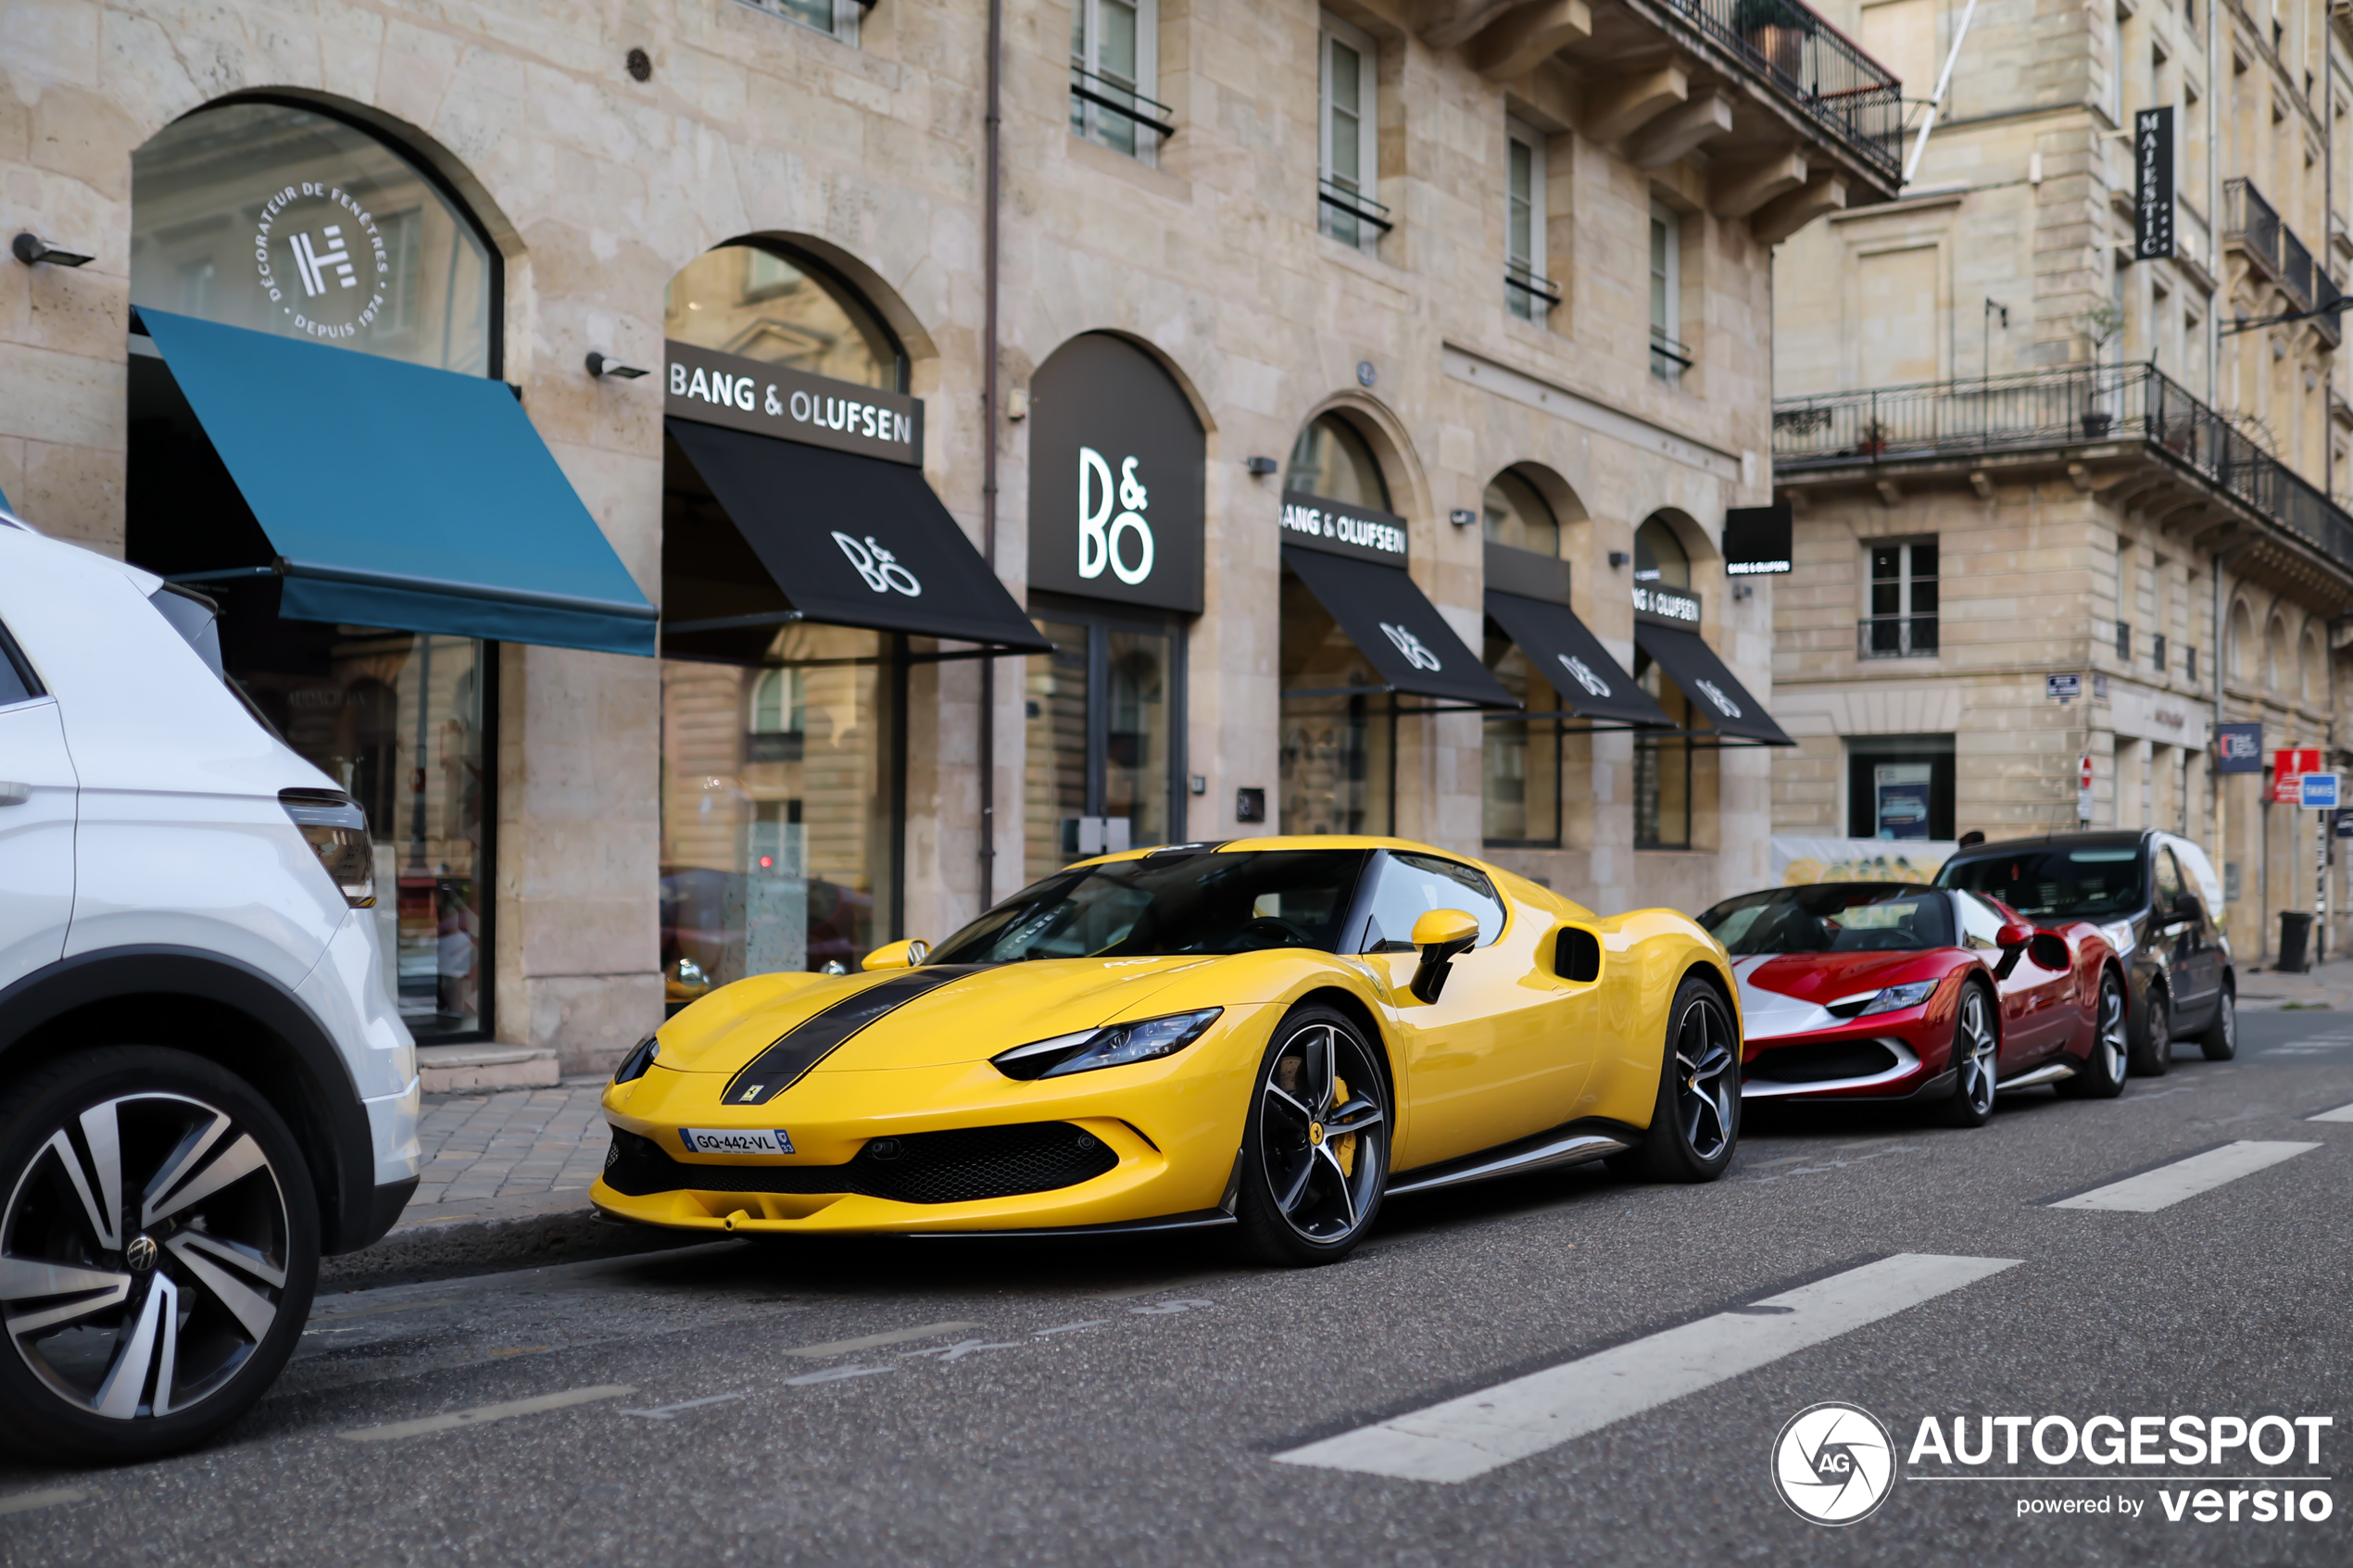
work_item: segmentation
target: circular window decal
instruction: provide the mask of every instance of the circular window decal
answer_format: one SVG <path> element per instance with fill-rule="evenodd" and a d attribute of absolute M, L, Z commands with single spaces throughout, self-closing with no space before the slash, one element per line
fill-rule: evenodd
<path fill-rule="evenodd" d="M 281 187 L 260 207 L 252 250 L 259 283 L 272 303 L 302 334 L 328 341 L 349 341 L 372 325 L 383 309 L 389 260 L 375 218 L 339 186 L 304 181 Z"/>

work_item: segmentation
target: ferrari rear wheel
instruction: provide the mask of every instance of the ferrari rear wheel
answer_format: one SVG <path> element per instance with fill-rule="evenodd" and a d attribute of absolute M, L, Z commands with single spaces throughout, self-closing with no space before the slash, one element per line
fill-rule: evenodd
<path fill-rule="evenodd" d="M 1944 1108 L 1944 1119 L 1948 1125 L 1966 1128 L 1983 1126 L 1990 1119 L 1994 1106 L 1998 1067 L 1998 1038 L 1994 1025 L 1990 1002 L 1982 985 L 1969 984 L 1964 986 L 1957 1010 L 1950 1061 L 1956 1078 L 1953 1092 Z"/>
<path fill-rule="evenodd" d="M 1333 1008 L 1307 1007 L 1294 1010 L 1278 1025 L 1259 1073 L 1246 1129 L 1237 1216 L 1244 1244 L 1261 1261 L 1283 1266 L 1306 1266 L 1340 1261 L 1356 1246 L 1378 1212 L 1387 1175 L 1390 1123 L 1382 1073 L 1374 1047 L 1356 1022 Z"/>
<path fill-rule="evenodd" d="M 2122 984 L 2112 974 L 2105 974 L 2101 980 L 2097 1003 L 2095 1035 L 2091 1051 L 2076 1075 L 2058 1081 L 2056 1092 L 2067 1098 L 2112 1098 L 2123 1092 L 2128 1069 L 2129 1034 Z"/>
<path fill-rule="evenodd" d="M 1648 1130 L 1639 1146 L 1609 1159 L 1609 1168 L 1622 1176 L 1665 1182 L 1715 1181 L 1729 1166 L 1738 1137 L 1741 1104 L 1738 1036 L 1720 994 L 1704 980 L 1691 976 L 1680 986 L 1670 1009 L 1657 1098 Z"/>

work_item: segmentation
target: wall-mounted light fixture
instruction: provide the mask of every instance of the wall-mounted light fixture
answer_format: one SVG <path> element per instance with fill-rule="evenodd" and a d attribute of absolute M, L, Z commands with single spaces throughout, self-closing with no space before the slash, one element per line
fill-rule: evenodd
<path fill-rule="evenodd" d="M 94 260 L 94 256 L 70 251 L 52 245 L 29 232 L 22 232 L 14 236 L 11 246 L 12 252 L 19 260 L 28 266 L 45 264 L 69 268 L 79 268 Z"/>
<path fill-rule="evenodd" d="M 1608 553 L 1607 558 L 1609 566 L 1613 569 L 1622 569 L 1629 563 L 1630 557 L 1628 552 L 1620 550 L 1613 550 Z"/>
<path fill-rule="evenodd" d="M 620 363 L 609 358 L 598 351 L 590 351 L 585 358 L 585 367 L 591 377 L 630 380 L 640 378 L 648 373 L 645 369 Z"/>
<path fill-rule="evenodd" d="M 1272 475 L 1277 471 L 1279 465 L 1275 458 L 1263 456 L 1252 456 L 1245 459 L 1245 470 L 1252 475 L 1262 477 Z"/>
<path fill-rule="evenodd" d="M 1449 512 L 1449 521 L 1455 527 L 1467 527 L 1478 521 L 1478 514 L 1468 508 L 1454 508 Z"/>

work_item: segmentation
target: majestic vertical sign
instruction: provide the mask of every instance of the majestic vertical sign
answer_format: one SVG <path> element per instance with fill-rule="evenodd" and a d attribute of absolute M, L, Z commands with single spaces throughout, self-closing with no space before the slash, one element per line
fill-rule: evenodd
<path fill-rule="evenodd" d="M 2174 108 L 2169 106 L 2140 110 L 2134 116 L 2135 182 L 2135 259 L 2145 260 L 2172 257 L 2175 254 Z"/>
<path fill-rule="evenodd" d="M 1205 433 L 1184 393 L 1150 354 L 1119 337 L 1091 332 L 1066 342 L 1039 367 L 1031 382 L 1028 583 L 1032 588 L 1195 614 L 1203 608 Z"/>

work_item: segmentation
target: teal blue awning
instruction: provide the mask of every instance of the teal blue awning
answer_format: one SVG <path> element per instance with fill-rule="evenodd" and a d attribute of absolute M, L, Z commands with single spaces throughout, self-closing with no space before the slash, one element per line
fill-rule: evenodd
<path fill-rule="evenodd" d="M 223 560 L 171 575 L 191 582 L 270 571 L 283 578 L 280 614 L 296 619 L 651 656 L 656 652 L 658 611 L 644 596 L 505 383 L 142 307 L 138 315 L 274 554 L 270 561 Z"/>

